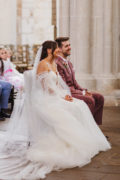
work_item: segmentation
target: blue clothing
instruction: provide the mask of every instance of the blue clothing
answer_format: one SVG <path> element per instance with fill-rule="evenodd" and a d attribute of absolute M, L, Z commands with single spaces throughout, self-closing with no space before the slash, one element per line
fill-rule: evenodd
<path fill-rule="evenodd" d="M 1 113 L 1 109 L 7 109 L 8 107 L 8 102 L 11 90 L 12 85 L 10 83 L 0 80 L 0 111 Z"/>

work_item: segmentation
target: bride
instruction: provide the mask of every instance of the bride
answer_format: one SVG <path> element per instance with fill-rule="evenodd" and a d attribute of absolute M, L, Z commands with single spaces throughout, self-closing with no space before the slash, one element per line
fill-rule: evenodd
<path fill-rule="evenodd" d="M 59 51 L 55 41 L 45 41 L 37 54 L 33 70 L 25 72 L 25 93 L 22 99 L 17 98 L 15 107 L 9 124 L 6 132 L 0 134 L 0 179 L 5 180 L 20 180 L 24 179 L 35 180 L 39 178 L 45 178 L 47 174 L 54 170 L 77 167 L 81 167 L 89 163 L 93 157 L 101 151 L 105 151 L 111 148 L 109 143 L 95 122 L 92 115 L 84 101 L 72 98 L 69 89 L 62 79 L 57 71 L 55 60 Z"/>

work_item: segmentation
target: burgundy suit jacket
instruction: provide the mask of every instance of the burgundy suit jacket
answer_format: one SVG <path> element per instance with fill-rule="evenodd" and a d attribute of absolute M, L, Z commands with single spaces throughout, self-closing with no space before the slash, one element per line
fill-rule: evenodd
<path fill-rule="evenodd" d="M 62 78 L 66 83 L 69 87 L 71 91 L 72 95 L 74 94 L 78 95 L 76 94 L 82 95 L 82 91 L 85 89 L 81 87 L 80 86 L 75 79 L 75 74 L 72 63 L 69 61 L 68 60 L 69 67 L 67 66 L 64 60 L 60 57 L 59 57 L 56 59 L 57 69 Z"/>

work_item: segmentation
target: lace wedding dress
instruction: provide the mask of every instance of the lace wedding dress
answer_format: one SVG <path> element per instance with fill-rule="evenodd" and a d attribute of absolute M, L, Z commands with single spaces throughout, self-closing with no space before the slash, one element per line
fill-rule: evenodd
<path fill-rule="evenodd" d="M 82 100 L 74 99 L 73 98 L 73 102 L 66 101 L 64 98 L 66 94 L 70 94 L 69 89 L 58 74 L 54 73 L 53 71 L 45 72 L 39 75 L 34 79 L 32 75 L 33 71 L 29 71 L 25 73 L 25 79 L 26 91 L 24 96 L 22 100 L 18 98 L 15 102 L 20 105 L 15 105 L 15 109 L 12 115 L 8 129 L 8 130 L 0 135 L 0 179 L 4 180 L 20 180 L 24 179 L 33 180 L 45 178 L 46 174 L 47 174 L 54 170 L 77 167 L 81 167 L 89 163 L 90 163 L 92 157 L 99 153 L 101 151 L 105 151 L 111 148 L 109 143 L 99 128 L 96 124 L 90 111 L 86 104 Z"/>

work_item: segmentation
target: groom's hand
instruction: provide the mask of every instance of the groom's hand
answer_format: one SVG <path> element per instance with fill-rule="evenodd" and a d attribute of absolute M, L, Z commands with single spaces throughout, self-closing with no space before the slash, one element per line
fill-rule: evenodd
<path fill-rule="evenodd" d="M 66 95 L 64 99 L 68 101 L 72 102 L 73 100 L 72 96 L 68 95 Z"/>
<path fill-rule="evenodd" d="M 92 97 L 92 93 L 87 91 L 86 90 L 85 96 L 89 96 Z"/>

